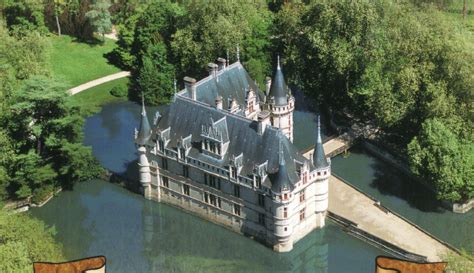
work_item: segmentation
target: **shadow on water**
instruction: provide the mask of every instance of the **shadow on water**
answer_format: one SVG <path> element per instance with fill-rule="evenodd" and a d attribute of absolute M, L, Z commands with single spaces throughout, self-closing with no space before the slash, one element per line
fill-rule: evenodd
<path fill-rule="evenodd" d="M 381 194 L 393 196 L 404 200 L 412 207 L 423 212 L 436 212 L 440 213 L 444 211 L 442 205 L 436 198 L 435 194 L 425 186 L 418 182 L 398 172 L 394 172 L 386 167 L 389 167 L 380 161 L 375 161 L 370 165 L 374 170 L 374 179 L 371 181 L 370 186 L 378 190 Z"/>

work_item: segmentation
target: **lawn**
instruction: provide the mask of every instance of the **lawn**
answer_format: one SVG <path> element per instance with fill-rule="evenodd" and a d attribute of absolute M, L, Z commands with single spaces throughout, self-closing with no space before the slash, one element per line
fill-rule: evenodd
<path fill-rule="evenodd" d="M 68 98 L 68 102 L 72 105 L 77 106 L 81 109 L 81 114 L 84 116 L 88 116 L 99 111 L 100 111 L 101 106 L 113 102 L 123 101 L 127 100 L 127 97 L 116 97 L 110 94 L 111 89 L 116 86 L 122 86 L 126 89 L 130 78 L 122 78 L 116 80 L 105 83 L 83 91 L 79 93 Z"/>
<path fill-rule="evenodd" d="M 104 56 L 104 54 L 110 52 L 116 45 L 114 40 L 106 39 L 104 43 L 90 44 L 76 41 L 75 38 L 65 35 L 60 36 L 51 36 L 50 39 L 52 46 L 50 57 L 50 65 L 54 76 L 66 82 L 68 88 L 70 88 L 101 77 L 121 71 L 120 69 L 110 64 Z"/>

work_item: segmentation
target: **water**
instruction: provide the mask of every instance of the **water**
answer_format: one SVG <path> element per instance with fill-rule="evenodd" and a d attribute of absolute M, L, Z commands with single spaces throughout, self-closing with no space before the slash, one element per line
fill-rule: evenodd
<path fill-rule="evenodd" d="M 465 214 L 457 214 L 444 209 L 436 199 L 434 194 L 419 183 L 404 175 L 389 165 L 377 158 L 373 156 L 361 147 L 355 147 L 350 150 L 350 155 L 346 158 L 339 156 L 332 159 L 332 171 L 363 191 L 381 201 L 382 204 L 400 214 L 437 237 L 459 248 L 464 248 L 474 253 L 474 211 L 472 210 Z"/>
<path fill-rule="evenodd" d="M 356 272 L 373 272 L 374 260 L 377 255 L 387 255 L 383 251 L 365 243 L 345 233 L 337 226 L 330 222 L 323 230 L 316 230 L 295 245 L 294 250 L 289 253 L 277 253 L 250 239 L 167 205 L 147 200 L 116 185 L 98 180 L 78 184 L 73 191 L 65 191 L 40 209 L 33 209 L 31 213 L 56 228 L 57 233 L 56 237 L 65 247 L 67 259 L 71 259 L 104 254 L 107 258 L 107 271 L 116 273 L 129 272 Z"/>
<path fill-rule="evenodd" d="M 276 253 L 254 241 L 170 206 L 146 200 L 141 196 L 130 192 L 116 185 L 98 180 L 76 184 L 74 191 L 65 191 L 41 208 L 32 210 L 31 213 L 57 229 L 57 239 L 65 246 L 65 254 L 68 259 L 76 259 L 89 256 L 103 255 L 107 257 L 108 272 L 286 272 L 372 272 L 374 268 L 374 260 L 377 255 L 388 255 L 383 251 L 344 233 L 340 228 L 329 221 L 324 229 L 316 230 L 295 245 L 294 250 L 289 253 Z M 92 146 L 94 154 L 105 167 L 119 173 L 129 173 L 136 159 L 135 148 L 133 144 L 133 130 L 138 124 L 140 107 L 130 102 L 106 105 L 101 112 L 89 118 L 85 126 L 85 143 Z M 295 131 L 295 137 L 299 138 L 308 134 L 314 134 L 315 127 L 315 115 L 308 112 L 300 111 L 295 114 L 295 122 L 306 125 Z M 151 119 L 156 109 L 149 109 L 148 113 Z M 313 141 L 304 140 L 298 145 L 304 145 Z"/>

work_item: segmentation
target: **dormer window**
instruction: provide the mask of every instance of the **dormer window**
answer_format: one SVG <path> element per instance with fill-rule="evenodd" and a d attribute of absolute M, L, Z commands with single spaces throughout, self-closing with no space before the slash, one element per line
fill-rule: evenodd
<path fill-rule="evenodd" d="M 224 117 L 219 120 L 214 122 L 214 121 L 211 117 L 209 125 L 203 125 L 201 134 L 202 140 L 202 152 L 207 155 L 211 156 L 218 159 L 222 159 L 224 157 L 230 142 L 227 129 L 227 125 L 226 118 Z"/>
<path fill-rule="evenodd" d="M 235 167 L 230 167 L 230 177 L 236 179 L 237 177 L 237 168 Z"/>
<path fill-rule="evenodd" d="M 186 154 L 186 152 L 185 148 L 179 148 L 179 157 L 180 159 L 184 159 Z"/>
<path fill-rule="evenodd" d="M 164 141 L 160 139 L 159 141 L 158 139 L 158 143 L 159 151 L 164 152 L 165 148 L 164 147 Z"/>
<path fill-rule="evenodd" d="M 257 175 L 256 177 L 255 175 L 255 187 L 259 189 L 261 189 L 262 185 L 262 180 L 261 176 Z"/>

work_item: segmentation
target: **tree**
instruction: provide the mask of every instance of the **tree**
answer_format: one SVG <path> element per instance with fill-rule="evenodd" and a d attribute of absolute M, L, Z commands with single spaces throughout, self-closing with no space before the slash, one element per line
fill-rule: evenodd
<path fill-rule="evenodd" d="M 419 175 L 427 181 L 436 189 L 438 198 L 444 200 L 448 200 L 454 202 L 467 200 L 474 197 L 474 177 L 472 171 L 472 166 L 474 166 L 474 147 L 473 143 L 465 143 L 459 142 L 456 136 L 440 121 L 436 119 L 428 119 L 423 123 L 422 130 L 419 136 L 415 137 L 408 146 L 408 153 L 410 161 L 410 165 L 414 173 Z"/>
<path fill-rule="evenodd" d="M 144 95 L 146 102 L 155 105 L 167 103 L 173 93 L 173 84 L 175 72 L 173 66 L 166 61 L 167 55 L 165 46 L 162 44 L 157 44 L 148 48 L 147 54 L 143 57 L 142 64 L 140 68 L 137 80 L 138 90 Z"/>
<path fill-rule="evenodd" d="M 65 260 L 62 251 L 62 246 L 54 241 L 53 236 L 55 232 L 54 229 L 47 228 L 44 223 L 31 217 L 27 214 L 11 214 L 4 210 L 0 210 L 0 242 L 0 271 L 16 273 L 25 272 L 31 272 L 33 262 L 38 261 L 42 261 L 59 262 Z"/>
<path fill-rule="evenodd" d="M 60 37 L 61 35 L 61 27 L 59 18 L 60 14 L 62 14 L 67 4 L 67 0 L 53 0 L 54 10 L 54 14 L 57 28 L 57 32 Z"/>
<path fill-rule="evenodd" d="M 109 11 L 110 6 L 110 2 L 107 0 L 96 0 L 96 2 L 91 5 L 91 10 L 86 13 L 86 16 L 94 28 L 96 32 L 100 33 L 104 41 L 105 38 L 105 33 L 109 33 L 112 30 L 111 15 Z"/>
<path fill-rule="evenodd" d="M 185 7 L 187 12 L 181 21 L 181 25 L 173 36 L 173 40 L 171 44 L 174 60 L 177 65 L 178 77 L 181 78 L 186 75 L 192 75 L 197 78 L 205 74 L 205 66 L 217 58 L 226 56 L 227 51 L 235 57 L 236 47 L 240 45 L 241 61 L 245 64 L 249 63 L 249 74 L 259 82 L 263 83 L 265 77 L 271 73 L 271 56 L 269 52 L 270 46 L 270 27 L 273 19 L 265 1 L 220 1 L 216 2 L 202 1 L 190 1 Z"/>

